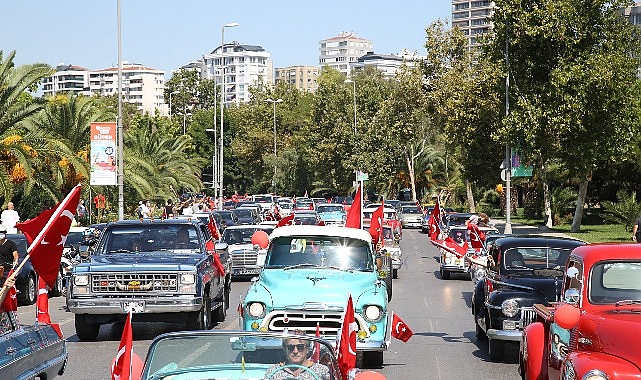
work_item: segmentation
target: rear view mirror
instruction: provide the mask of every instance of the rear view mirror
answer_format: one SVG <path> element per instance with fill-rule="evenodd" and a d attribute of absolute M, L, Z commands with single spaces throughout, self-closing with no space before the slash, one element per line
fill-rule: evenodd
<path fill-rule="evenodd" d="M 578 280 L 579 271 L 578 268 L 574 267 L 569 267 L 566 271 L 566 273 L 567 277 L 571 278 L 575 278 Z"/>

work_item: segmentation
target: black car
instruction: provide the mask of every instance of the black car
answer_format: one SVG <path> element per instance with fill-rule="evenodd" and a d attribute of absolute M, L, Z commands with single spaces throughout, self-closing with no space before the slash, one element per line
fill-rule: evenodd
<path fill-rule="evenodd" d="M 484 281 L 477 282 L 472 297 L 472 312 L 475 322 L 477 339 L 489 339 L 489 356 L 492 361 L 502 360 L 506 343 L 511 342 L 518 345 L 522 336 L 522 330 L 536 319 L 532 306 L 536 304 L 548 305 L 561 299 L 562 280 L 565 270 L 567 259 L 574 248 L 586 244 L 583 241 L 560 237 L 534 236 L 509 236 L 496 239 L 488 245 L 487 268 Z"/>
<path fill-rule="evenodd" d="M 231 210 L 232 214 L 233 213 L 237 216 L 239 225 L 252 225 L 260 223 L 260 218 L 258 214 L 255 209 L 249 208 L 241 207 Z"/>
<path fill-rule="evenodd" d="M 226 227 L 231 226 L 239 225 L 238 216 L 229 210 L 218 210 L 212 212 L 212 214 L 216 220 L 218 226 L 221 233 Z"/>

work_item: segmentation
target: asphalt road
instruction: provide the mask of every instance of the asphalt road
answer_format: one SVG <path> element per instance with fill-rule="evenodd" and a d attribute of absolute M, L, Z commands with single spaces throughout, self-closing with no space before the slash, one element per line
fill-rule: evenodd
<path fill-rule="evenodd" d="M 399 273 L 399 278 L 393 281 L 393 298 L 388 307 L 403 319 L 415 333 L 407 343 L 392 339 L 390 350 L 384 354 L 384 367 L 378 371 L 386 375 L 388 379 L 406 380 L 427 379 L 518 379 L 516 350 L 511 350 L 503 363 L 490 362 L 487 353 L 487 342 L 477 340 L 474 333 L 474 324 L 470 309 L 472 282 L 464 276 L 455 276 L 450 280 L 441 280 L 439 276 L 438 251 L 429 242 L 427 236 L 415 230 L 405 230 L 401 244 L 405 261 Z M 69 359 L 65 375 L 60 378 L 77 379 L 110 379 L 109 367 L 117 351 L 123 326 L 113 325 L 102 326 L 97 342 L 80 342 L 75 334 L 73 314 L 64 310 L 64 297 L 50 299 L 50 312 L 52 321 L 59 323 L 67 340 Z M 133 323 L 134 351 L 144 359 L 151 340 L 160 333 L 180 330 L 183 326 L 171 324 Z M 247 289 L 249 282 L 233 282 L 232 305 L 229 310 L 227 320 L 216 328 L 235 329 L 239 327 L 236 309 L 237 302 Z M 35 322 L 35 306 L 24 306 L 19 308 L 20 320 L 24 325 Z M 515 233 L 524 232 L 535 232 L 536 228 L 524 229 L 513 227 Z"/>

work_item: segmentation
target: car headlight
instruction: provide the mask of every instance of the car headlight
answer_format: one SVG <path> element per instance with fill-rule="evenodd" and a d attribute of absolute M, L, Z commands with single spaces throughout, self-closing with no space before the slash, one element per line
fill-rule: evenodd
<path fill-rule="evenodd" d="M 445 252 L 445 257 L 448 258 L 452 256 L 452 253 L 448 251 Z"/>
<path fill-rule="evenodd" d="M 519 305 L 517 301 L 513 299 L 509 299 L 502 302 L 501 309 L 504 315 L 508 317 L 513 317 L 518 314 L 519 310 Z"/>
<path fill-rule="evenodd" d="M 181 284 L 186 285 L 194 284 L 195 283 L 196 275 L 193 273 L 182 273 L 180 276 L 180 280 Z"/>
<path fill-rule="evenodd" d="M 382 314 L 381 310 L 378 306 L 374 305 L 370 305 L 365 308 L 365 317 L 368 321 L 372 322 L 376 322 L 380 319 Z"/>
<path fill-rule="evenodd" d="M 597 369 L 595 369 L 588 371 L 582 378 L 582 380 L 609 380 L 609 377 L 603 372 Z"/>
<path fill-rule="evenodd" d="M 261 303 L 257 302 L 253 302 L 248 305 L 248 312 L 252 317 L 257 318 L 264 316 L 265 308 L 265 306 Z"/>
<path fill-rule="evenodd" d="M 451 257 L 446 257 L 445 262 L 445 264 L 452 264 L 452 260 L 453 261 Z"/>
<path fill-rule="evenodd" d="M 79 286 L 87 286 L 89 282 L 89 276 L 87 275 L 78 275 L 74 276 L 74 285 Z"/>

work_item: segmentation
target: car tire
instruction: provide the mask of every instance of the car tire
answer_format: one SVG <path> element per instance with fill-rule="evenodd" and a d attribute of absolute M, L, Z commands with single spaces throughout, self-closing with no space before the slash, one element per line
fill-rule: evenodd
<path fill-rule="evenodd" d="M 213 321 L 217 323 L 221 323 L 225 321 L 227 313 L 227 306 L 229 303 L 229 299 L 228 301 L 229 296 L 226 289 L 227 288 L 223 289 L 222 295 L 215 301 L 218 303 L 218 307 L 214 310 L 213 315 Z"/>
<path fill-rule="evenodd" d="M 192 312 L 189 313 L 186 325 L 187 330 L 206 330 L 210 328 L 211 306 L 211 301 L 208 294 L 203 295 L 203 304 L 202 308 L 198 311 Z"/>
<path fill-rule="evenodd" d="M 392 272 L 392 278 L 394 279 L 398 279 L 398 269 L 393 269 Z"/>
<path fill-rule="evenodd" d="M 476 336 L 478 340 L 487 340 L 487 336 L 486 333 L 478 323 L 475 316 L 475 336 Z"/>
<path fill-rule="evenodd" d="M 489 339 L 488 344 L 488 352 L 490 360 L 494 362 L 499 362 L 503 360 L 504 355 L 505 341 L 494 339 Z"/>
<path fill-rule="evenodd" d="M 450 280 L 451 276 L 450 277 L 450 272 L 442 269 L 440 270 L 441 278 L 444 280 Z"/>
<path fill-rule="evenodd" d="M 37 291 L 38 291 L 37 287 L 36 276 L 32 272 L 28 277 L 26 282 L 24 286 L 20 291 L 19 298 L 18 296 L 19 304 L 22 306 L 30 305 L 34 304 L 37 298 Z"/>
<path fill-rule="evenodd" d="M 54 297 L 58 297 L 62 295 L 64 291 L 63 276 L 62 270 L 60 270 L 53 288 L 49 291 L 49 296 Z"/>
<path fill-rule="evenodd" d="M 86 315 L 82 314 L 75 314 L 75 326 L 76 334 L 81 341 L 95 341 L 99 333 L 100 328 L 100 324 L 88 323 Z"/>
<path fill-rule="evenodd" d="M 357 351 L 356 366 L 358 368 L 364 369 L 373 368 L 382 368 L 383 364 L 383 351 Z"/>

